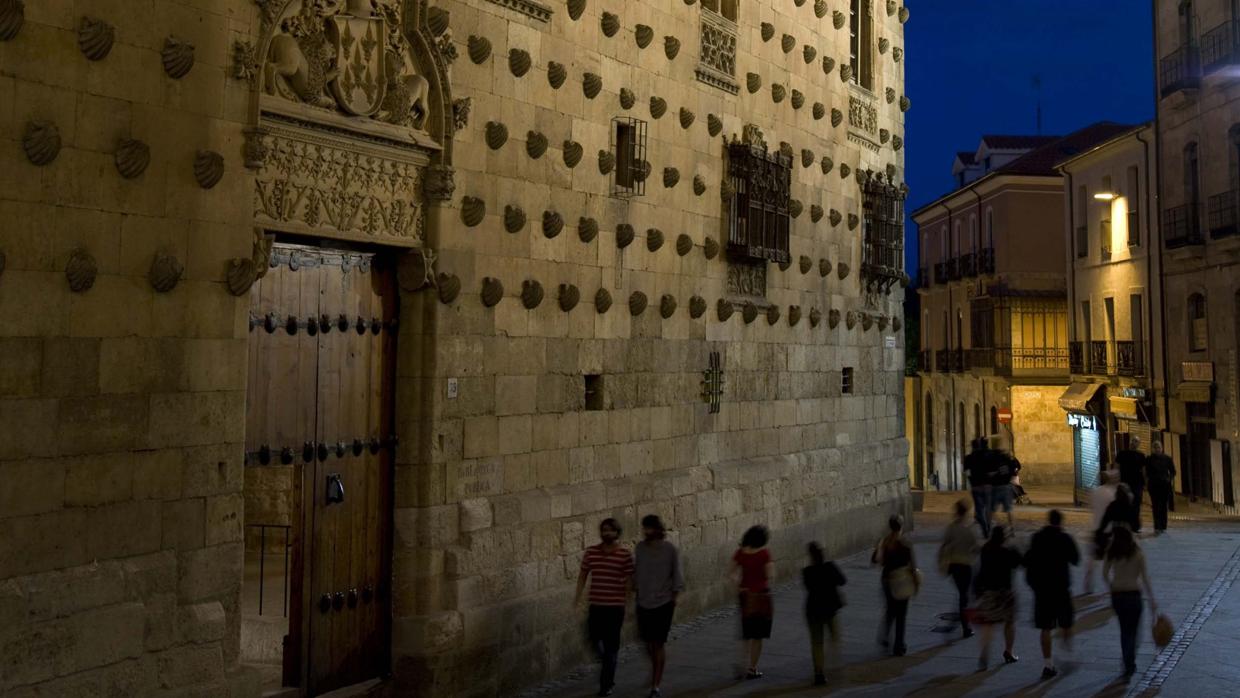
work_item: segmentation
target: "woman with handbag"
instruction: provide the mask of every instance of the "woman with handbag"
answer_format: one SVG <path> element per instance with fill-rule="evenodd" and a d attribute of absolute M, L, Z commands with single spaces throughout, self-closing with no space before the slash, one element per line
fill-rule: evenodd
<path fill-rule="evenodd" d="M 886 607 L 878 639 L 880 645 L 887 647 L 893 623 L 895 627 L 895 637 L 892 652 L 893 656 L 903 656 L 907 650 L 905 643 L 905 629 L 909 600 L 918 592 L 920 584 L 920 573 L 916 568 L 912 548 L 904 539 L 902 534 L 903 520 L 900 515 L 892 515 L 888 520 L 889 533 L 880 540 L 872 555 L 872 563 L 882 566 L 882 586 Z"/>
<path fill-rule="evenodd" d="M 1006 544 L 1006 531 L 1002 525 L 996 525 L 992 530 L 991 537 L 981 549 L 980 558 L 981 562 L 974 584 L 977 601 L 975 621 L 983 626 L 981 637 L 978 671 L 987 670 L 991 640 L 995 626 L 1002 623 L 1004 627 L 1004 647 L 1003 658 L 1005 664 L 1015 663 L 1018 659 L 1013 653 L 1015 630 L 1016 599 L 1012 582 L 1013 572 L 1021 566 L 1023 557 L 1020 552 Z"/>
<path fill-rule="evenodd" d="M 1157 614 L 1157 609 L 1146 565 L 1145 557 L 1132 532 L 1124 524 L 1114 527 L 1110 544 L 1107 549 L 1102 575 L 1110 587 L 1112 606 L 1119 621 L 1122 653 L 1124 665 L 1124 678 L 1129 679 L 1135 672 L 1136 637 L 1142 612 L 1142 586 L 1148 596 L 1152 614 Z"/>
<path fill-rule="evenodd" d="M 764 676 L 757 668 L 761 654 L 763 640 L 770 638 L 773 612 L 769 584 L 773 571 L 772 557 L 766 547 L 769 536 L 767 528 L 759 525 L 749 528 L 744 535 L 739 548 L 733 556 L 733 576 L 738 586 L 743 638 L 748 646 L 749 667 L 745 675 L 745 679 L 756 679 Z"/>

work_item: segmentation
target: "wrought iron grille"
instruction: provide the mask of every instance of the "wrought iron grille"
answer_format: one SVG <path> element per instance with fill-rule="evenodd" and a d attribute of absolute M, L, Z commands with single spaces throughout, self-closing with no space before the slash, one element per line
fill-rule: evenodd
<path fill-rule="evenodd" d="M 1240 24 L 1235 21 L 1226 21 L 1203 35 L 1201 41 L 1201 64 L 1204 73 L 1208 74 L 1227 66 L 1239 62 L 1240 56 L 1237 51 L 1237 30 L 1240 29 Z"/>
<path fill-rule="evenodd" d="M 1237 224 L 1237 202 L 1240 198 L 1240 191 L 1234 190 L 1211 196 L 1208 200 L 1208 222 L 1211 238 L 1216 239 L 1233 236 L 1239 232 Z"/>
<path fill-rule="evenodd" d="M 790 219 L 789 211 L 791 168 L 791 159 L 778 152 L 769 152 L 761 148 L 738 142 L 728 144 L 728 178 L 734 193 L 728 203 L 728 253 L 734 259 L 758 259 L 780 262 L 790 262 L 789 241 Z"/>
<path fill-rule="evenodd" d="M 1169 208 L 1163 211 L 1162 227 L 1165 247 L 1171 249 L 1202 243 L 1203 241 L 1200 223 L 1200 206 L 1190 204 Z"/>
<path fill-rule="evenodd" d="M 860 271 L 868 290 L 887 292 L 905 278 L 903 265 L 904 211 L 905 196 L 902 190 L 891 183 L 884 181 L 882 175 L 873 175 L 862 183 L 864 223 L 864 242 Z"/>
<path fill-rule="evenodd" d="M 1198 46 L 1190 44 L 1182 47 L 1160 60 L 1160 73 L 1161 95 L 1166 97 L 1181 90 L 1196 89 L 1200 83 L 1201 70 Z"/>
<path fill-rule="evenodd" d="M 611 126 L 611 151 L 615 158 L 615 165 L 612 169 L 611 184 L 611 195 L 618 197 L 642 196 L 645 192 L 645 183 L 649 173 L 649 164 L 646 159 L 647 143 L 647 122 L 631 117 L 614 117 Z"/>

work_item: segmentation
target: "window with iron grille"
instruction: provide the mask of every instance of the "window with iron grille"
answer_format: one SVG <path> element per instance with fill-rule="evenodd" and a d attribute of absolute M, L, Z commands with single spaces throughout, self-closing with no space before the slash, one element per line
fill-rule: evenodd
<path fill-rule="evenodd" d="M 853 367 L 845 367 L 842 369 L 841 384 L 841 390 L 842 394 L 852 394 L 854 390 L 854 382 Z"/>
<path fill-rule="evenodd" d="M 646 160 L 647 134 L 647 123 L 639 119 L 628 117 L 617 117 L 612 119 L 611 138 L 611 148 L 616 161 L 612 171 L 611 192 L 613 196 L 624 197 L 645 195 L 645 181 L 649 174 L 649 164 Z"/>
<path fill-rule="evenodd" d="M 728 250 L 730 258 L 741 260 L 767 260 L 777 262 L 790 262 L 789 243 L 790 217 L 789 211 L 791 168 L 791 159 L 778 152 L 769 152 L 763 148 L 739 142 L 728 144 L 728 177 L 733 193 L 727 202 Z"/>
<path fill-rule="evenodd" d="M 862 252 L 861 268 L 862 278 L 869 290 L 887 292 L 895 285 L 904 279 L 904 256 L 903 251 L 904 229 L 904 203 L 905 195 L 902 189 L 884 181 L 879 174 L 866 179 L 862 185 L 864 222 L 864 246 Z"/>

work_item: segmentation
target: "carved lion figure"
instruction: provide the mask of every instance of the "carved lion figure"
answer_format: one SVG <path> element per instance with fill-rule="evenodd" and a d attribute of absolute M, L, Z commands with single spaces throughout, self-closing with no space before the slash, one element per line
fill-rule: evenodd
<path fill-rule="evenodd" d="M 427 114 L 426 102 L 429 92 L 429 83 L 423 76 L 412 73 L 402 75 L 402 66 L 398 56 L 389 53 L 386 65 L 388 84 L 387 91 L 380 108 L 384 120 L 395 124 L 412 126 L 416 128 L 422 128 Z"/>
<path fill-rule="evenodd" d="M 279 95 L 319 106 L 330 107 L 334 103 L 325 93 L 325 87 L 335 76 L 334 57 L 325 35 L 323 24 L 314 17 L 303 14 L 284 21 L 286 33 L 278 34 L 272 38 L 265 68 L 265 85 L 269 94 Z"/>

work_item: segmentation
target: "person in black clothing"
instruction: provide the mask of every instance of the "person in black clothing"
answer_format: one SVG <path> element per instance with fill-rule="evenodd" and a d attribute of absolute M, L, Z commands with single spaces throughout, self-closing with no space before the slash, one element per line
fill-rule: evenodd
<path fill-rule="evenodd" d="M 814 685 L 826 684 L 824 648 L 825 631 L 830 631 L 832 665 L 836 665 L 840 636 L 836 613 L 844 605 L 839 588 L 847 583 L 842 572 L 834 562 L 825 560 L 824 552 L 818 543 L 810 542 L 807 549 L 812 563 L 803 569 L 802 575 L 807 594 L 805 610 L 810 636 L 814 670 Z"/>
<path fill-rule="evenodd" d="M 1167 512 L 1173 496 L 1173 485 L 1176 469 L 1173 460 L 1163 452 L 1163 443 L 1159 440 L 1153 440 L 1151 444 L 1152 453 L 1146 460 L 1146 481 L 1150 496 L 1152 514 L 1156 536 L 1165 533 L 1167 526 Z"/>
<path fill-rule="evenodd" d="M 1141 530 L 1140 511 L 1145 484 L 1146 456 L 1139 450 L 1140 442 L 1139 437 L 1133 436 L 1130 440 L 1128 448 L 1117 452 L 1116 461 L 1119 467 L 1121 482 L 1128 485 L 1133 494 L 1131 529 L 1135 533 Z"/>
<path fill-rule="evenodd" d="M 974 515 L 981 529 L 983 537 L 988 537 L 990 533 L 992 505 L 992 485 L 994 461 L 985 439 L 979 438 L 972 442 L 973 450 L 963 459 L 963 468 L 969 480 L 974 507 Z"/>
<path fill-rule="evenodd" d="M 1021 553 L 1006 544 L 1006 532 L 1003 526 L 996 525 L 989 540 L 981 549 L 979 569 L 974 581 L 974 590 L 977 597 L 977 622 L 983 625 L 980 641 L 979 671 L 984 671 L 988 667 L 989 648 L 995 625 L 1002 623 L 1004 627 L 1004 663 L 1014 663 L 1019 660 L 1013 653 L 1015 630 L 1016 597 L 1012 587 L 1012 577 L 1014 570 L 1023 564 Z"/>
<path fill-rule="evenodd" d="M 1052 660 L 1052 631 L 1060 627 L 1063 642 L 1070 647 L 1072 627 L 1074 623 L 1074 609 L 1071 594 L 1070 566 L 1079 564 L 1079 551 L 1074 540 L 1062 527 L 1062 513 L 1053 509 L 1048 515 L 1048 525 L 1033 535 L 1029 549 L 1025 555 L 1026 579 L 1035 594 L 1034 624 L 1041 632 L 1041 646 L 1044 662 L 1042 678 L 1050 678 L 1059 674 Z"/>
<path fill-rule="evenodd" d="M 1001 509 L 1007 514 L 1008 528 L 1014 530 L 1014 521 L 1013 508 L 1015 499 L 1013 484 L 1013 478 L 1017 476 L 1021 467 L 1019 461 L 999 448 L 999 436 L 990 436 L 988 440 L 987 456 L 990 464 L 988 468 L 991 474 L 992 489 L 991 494 L 992 509 Z"/>
<path fill-rule="evenodd" d="M 886 609 L 880 629 L 879 643 L 886 648 L 893 623 L 895 627 L 895 639 L 891 649 L 894 656 L 902 656 L 906 653 L 905 630 L 909 600 L 917 592 L 917 577 L 912 547 L 902 537 L 903 518 L 893 514 L 888 521 L 890 531 L 877 545 L 872 555 L 872 563 L 882 565 L 882 586 Z"/>
<path fill-rule="evenodd" d="M 1125 527 L 1131 531 L 1132 512 L 1135 505 L 1132 491 L 1127 484 L 1121 482 L 1116 488 L 1115 498 L 1107 507 L 1095 536 L 1096 542 L 1104 554 L 1116 527 Z"/>

